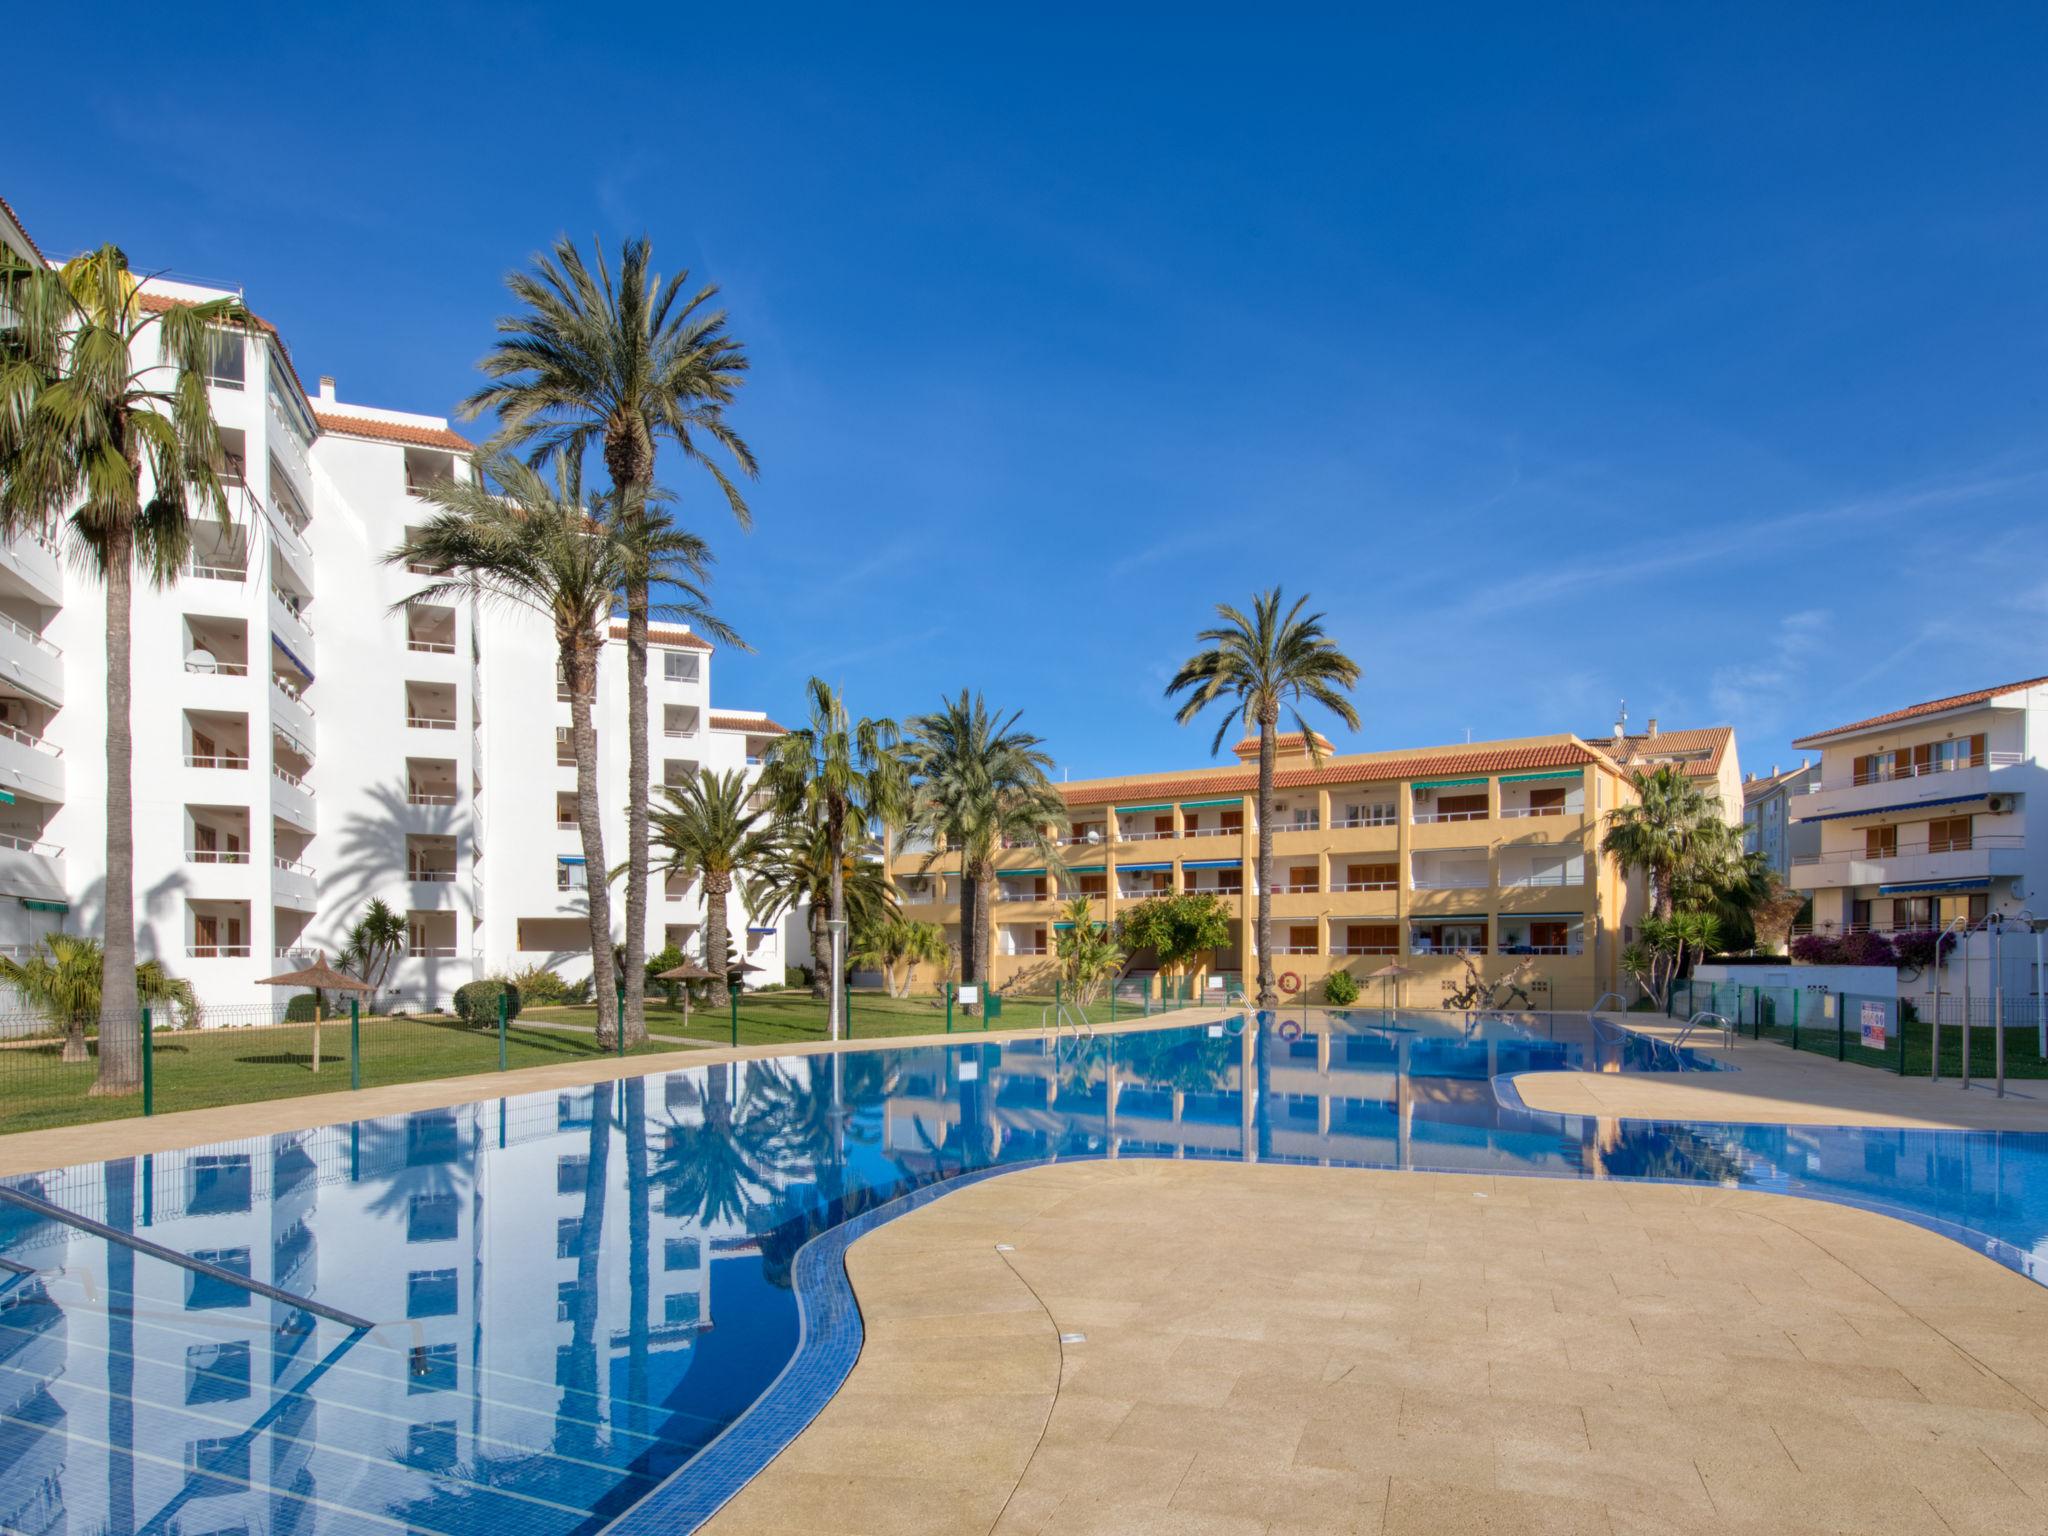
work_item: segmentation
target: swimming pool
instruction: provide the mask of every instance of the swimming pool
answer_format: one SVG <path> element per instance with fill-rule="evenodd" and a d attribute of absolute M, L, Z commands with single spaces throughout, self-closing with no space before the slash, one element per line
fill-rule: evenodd
<path fill-rule="evenodd" d="M 1164 1156 L 1728 1184 L 1860 1203 L 1949 1232 L 2029 1275 L 2048 1257 L 2048 1136 L 1609 1122 L 1531 1112 L 1495 1091 L 1494 1078 L 1628 1054 L 1661 1067 L 1697 1065 L 1557 1019 L 1463 1023 L 1367 1010 L 1286 1020 L 1061 1039 L 1000 1039 L 749 1061 L 68 1169 L 6 1183 L 27 1197 L 158 1246 L 145 1252 L 22 1203 L 0 1204 L 0 1529 L 40 1533 L 70 1526 L 113 1533 L 479 1532 L 548 1536 L 595 1530 L 640 1504 L 624 1526 L 685 1530 L 784 1444 L 850 1365 L 858 1328 L 836 1264 L 840 1243 L 901 1201 L 929 1198 L 960 1179 L 1059 1157 Z"/>

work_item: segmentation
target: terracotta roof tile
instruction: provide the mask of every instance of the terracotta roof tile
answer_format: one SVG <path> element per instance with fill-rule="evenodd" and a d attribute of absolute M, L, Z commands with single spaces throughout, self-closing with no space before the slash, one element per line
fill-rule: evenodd
<path fill-rule="evenodd" d="M 1675 763 L 1686 775 L 1693 777 L 1716 777 L 1735 732 L 1731 726 L 1709 727 L 1659 732 L 1654 738 L 1645 734 L 1624 736 L 1625 752 L 1618 753 L 1611 743 L 1612 737 L 1600 739 L 1604 750 L 1619 759 L 1653 764 L 1661 757 L 1706 751 L 1710 756 Z"/>
<path fill-rule="evenodd" d="M 709 651 L 713 649 L 711 642 L 683 627 L 649 623 L 649 637 L 652 642 L 660 645 Z M 609 626 L 609 636 L 614 639 L 625 639 L 628 625 L 621 621 L 612 621 Z"/>
<path fill-rule="evenodd" d="M 709 717 L 710 727 L 715 729 L 745 731 L 754 734 L 788 735 L 788 729 L 762 716 L 723 714 L 713 712 Z"/>
<path fill-rule="evenodd" d="M 1601 753 L 1576 740 L 1535 746 L 1444 751 L 1433 753 L 1381 753 L 1327 758 L 1322 766 L 1276 770 L 1275 787 L 1288 789 L 1343 783 L 1393 781 L 1440 775 L 1478 775 L 1592 765 L 1615 766 Z M 1107 780 L 1059 786 L 1068 805 L 1101 805 L 1137 798 L 1174 798 L 1182 795 L 1249 792 L 1257 788 L 1257 767 L 1236 766 L 1194 771 L 1184 777 Z"/>
<path fill-rule="evenodd" d="M 403 444 L 447 449 L 462 453 L 472 452 L 476 444 L 447 428 L 431 428 L 346 415 L 315 411 L 314 415 L 322 430 L 342 435 Z"/>
<path fill-rule="evenodd" d="M 0 197 L 0 210 L 4 212 L 15 225 L 28 245 L 32 254 L 39 260 L 47 262 L 48 259 L 34 240 L 25 223 L 4 197 Z"/>
<path fill-rule="evenodd" d="M 1833 737 L 1933 714 L 1984 703 L 2000 695 L 2048 684 L 2048 675 L 1977 690 L 1917 704 L 1798 738 L 1792 744 L 1799 747 L 1818 745 Z"/>
<path fill-rule="evenodd" d="M 303 398 L 306 392 L 288 348 L 276 326 L 262 317 L 252 313 L 250 318 L 275 344 L 279 355 L 284 362 L 299 396 Z M 193 304 L 192 300 L 145 291 L 137 295 L 141 308 L 154 312 L 162 312 L 178 306 Z"/>

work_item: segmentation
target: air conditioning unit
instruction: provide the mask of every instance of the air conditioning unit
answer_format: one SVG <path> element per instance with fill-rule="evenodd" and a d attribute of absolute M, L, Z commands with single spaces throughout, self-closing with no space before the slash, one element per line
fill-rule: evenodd
<path fill-rule="evenodd" d="M 1995 814 L 2004 813 L 2012 808 L 2012 796 L 1994 795 L 1987 798 L 1987 809 L 1989 813 Z"/>

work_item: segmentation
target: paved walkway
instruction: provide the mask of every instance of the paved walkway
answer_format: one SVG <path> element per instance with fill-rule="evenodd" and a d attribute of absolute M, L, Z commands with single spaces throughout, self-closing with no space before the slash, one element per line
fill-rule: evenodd
<path fill-rule="evenodd" d="M 2002 1100 L 1981 1080 L 1966 1092 L 1952 1077 L 1937 1085 L 1921 1077 L 1908 1078 L 1766 1041 L 1739 1039 L 1732 1049 L 1722 1047 L 1720 1035 L 1695 1032 L 1686 1045 L 1740 1070 L 1721 1074 L 1550 1072 L 1517 1075 L 1515 1087 L 1528 1107 L 1564 1113 L 1611 1117 L 1755 1123 L 2048 1130 L 2048 1080 L 2009 1081 Z M 1672 1038 L 1679 1028 L 1645 1015 L 1608 1015 L 1615 1022 L 1642 1033 Z"/>
<path fill-rule="evenodd" d="M 1136 1160 L 1058 1165 L 1000 1177 L 946 1197 L 863 1238 L 848 1255 L 868 1331 L 858 1368 L 822 1415 L 706 1528 L 718 1536 L 990 1532 L 1005 1536 L 1306 1536 L 1310 1533 L 1903 1533 L 1938 1536 L 2048 1531 L 2048 1291 L 1922 1229 L 1823 1203 L 1723 1189 Z"/>

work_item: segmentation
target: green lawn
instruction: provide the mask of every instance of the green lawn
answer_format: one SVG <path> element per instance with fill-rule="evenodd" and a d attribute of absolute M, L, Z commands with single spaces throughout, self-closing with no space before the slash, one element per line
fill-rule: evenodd
<path fill-rule="evenodd" d="M 742 1046 L 825 1040 L 828 1025 L 825 1003 L 806 992 L 746 992 L 739 1001 L 737 1040 Z M 850 1037 L 856 1040 L 946 1032 L 948 1015 L 943 1000 L 929 994 L 900 1000 L 879 992 L 857 991 L 851 996 Z M 649 1032 L 705 1043 L 727 1044 L 733 1041 L 732 1015 L 723 1003 L 707 1008 L 693 1006 L 687 1028 L 680 1009 L 650 999 L 647 1013 Z M 1050 995 L 1008 997 L 993 1027 L 1001 1029 L 1037 1029 L 1046 1021 L 1053 999 Z M 595 1022 L 594 1006 L 528 1008 L 521 1016 L 521 1022 L 563 1022 L 590 1028 Z M 1143 1012 L 1132 1005 L 1099 1000 L 1085 1011 L 1093 1024 L 1127 1020 Z M 986 1019 L 956 1006 L 951 1019 L 954 1032 L 981 1032 Z"/>
<path fill-rule="evenodd" d="M 1851 1030 L 1839 1047 L 1835 1030 L 1830 1026 L 1800 1029 L 1798 1049 L 1894 1073 L 1900 1072 L 1900 1044 L 1896 1034 L 1888 1039 L 1885 1051 L 1867 1050 L 1860 1043 L 1860 1031 Z M 2038 1033 L 2032 1026 L 2006 1028 L 2006 1077 L 2013 1079 L 2048 1079 L 2048 1062 L 2038 1053 Z M 1931 1071 L 1932 1027 L 1923 1021 L 1906 1024 L 1904 1036 L 1904 1076 L 1927 1078 Z M 1996 1042 L 1992 1028 L 1978 1025 L 1971 1030 L 1972 1077 L 1991 1078 L 1995 1071 Z M 1959 1076 L 1962 1063 L 1960 1029 L 1952 1023 L 1942 1028 L 1942 1076 Z M 1792 1032 L 1785 1027 L 1766 1027 L 1762 1039 L 1790 1045 Z"/>

